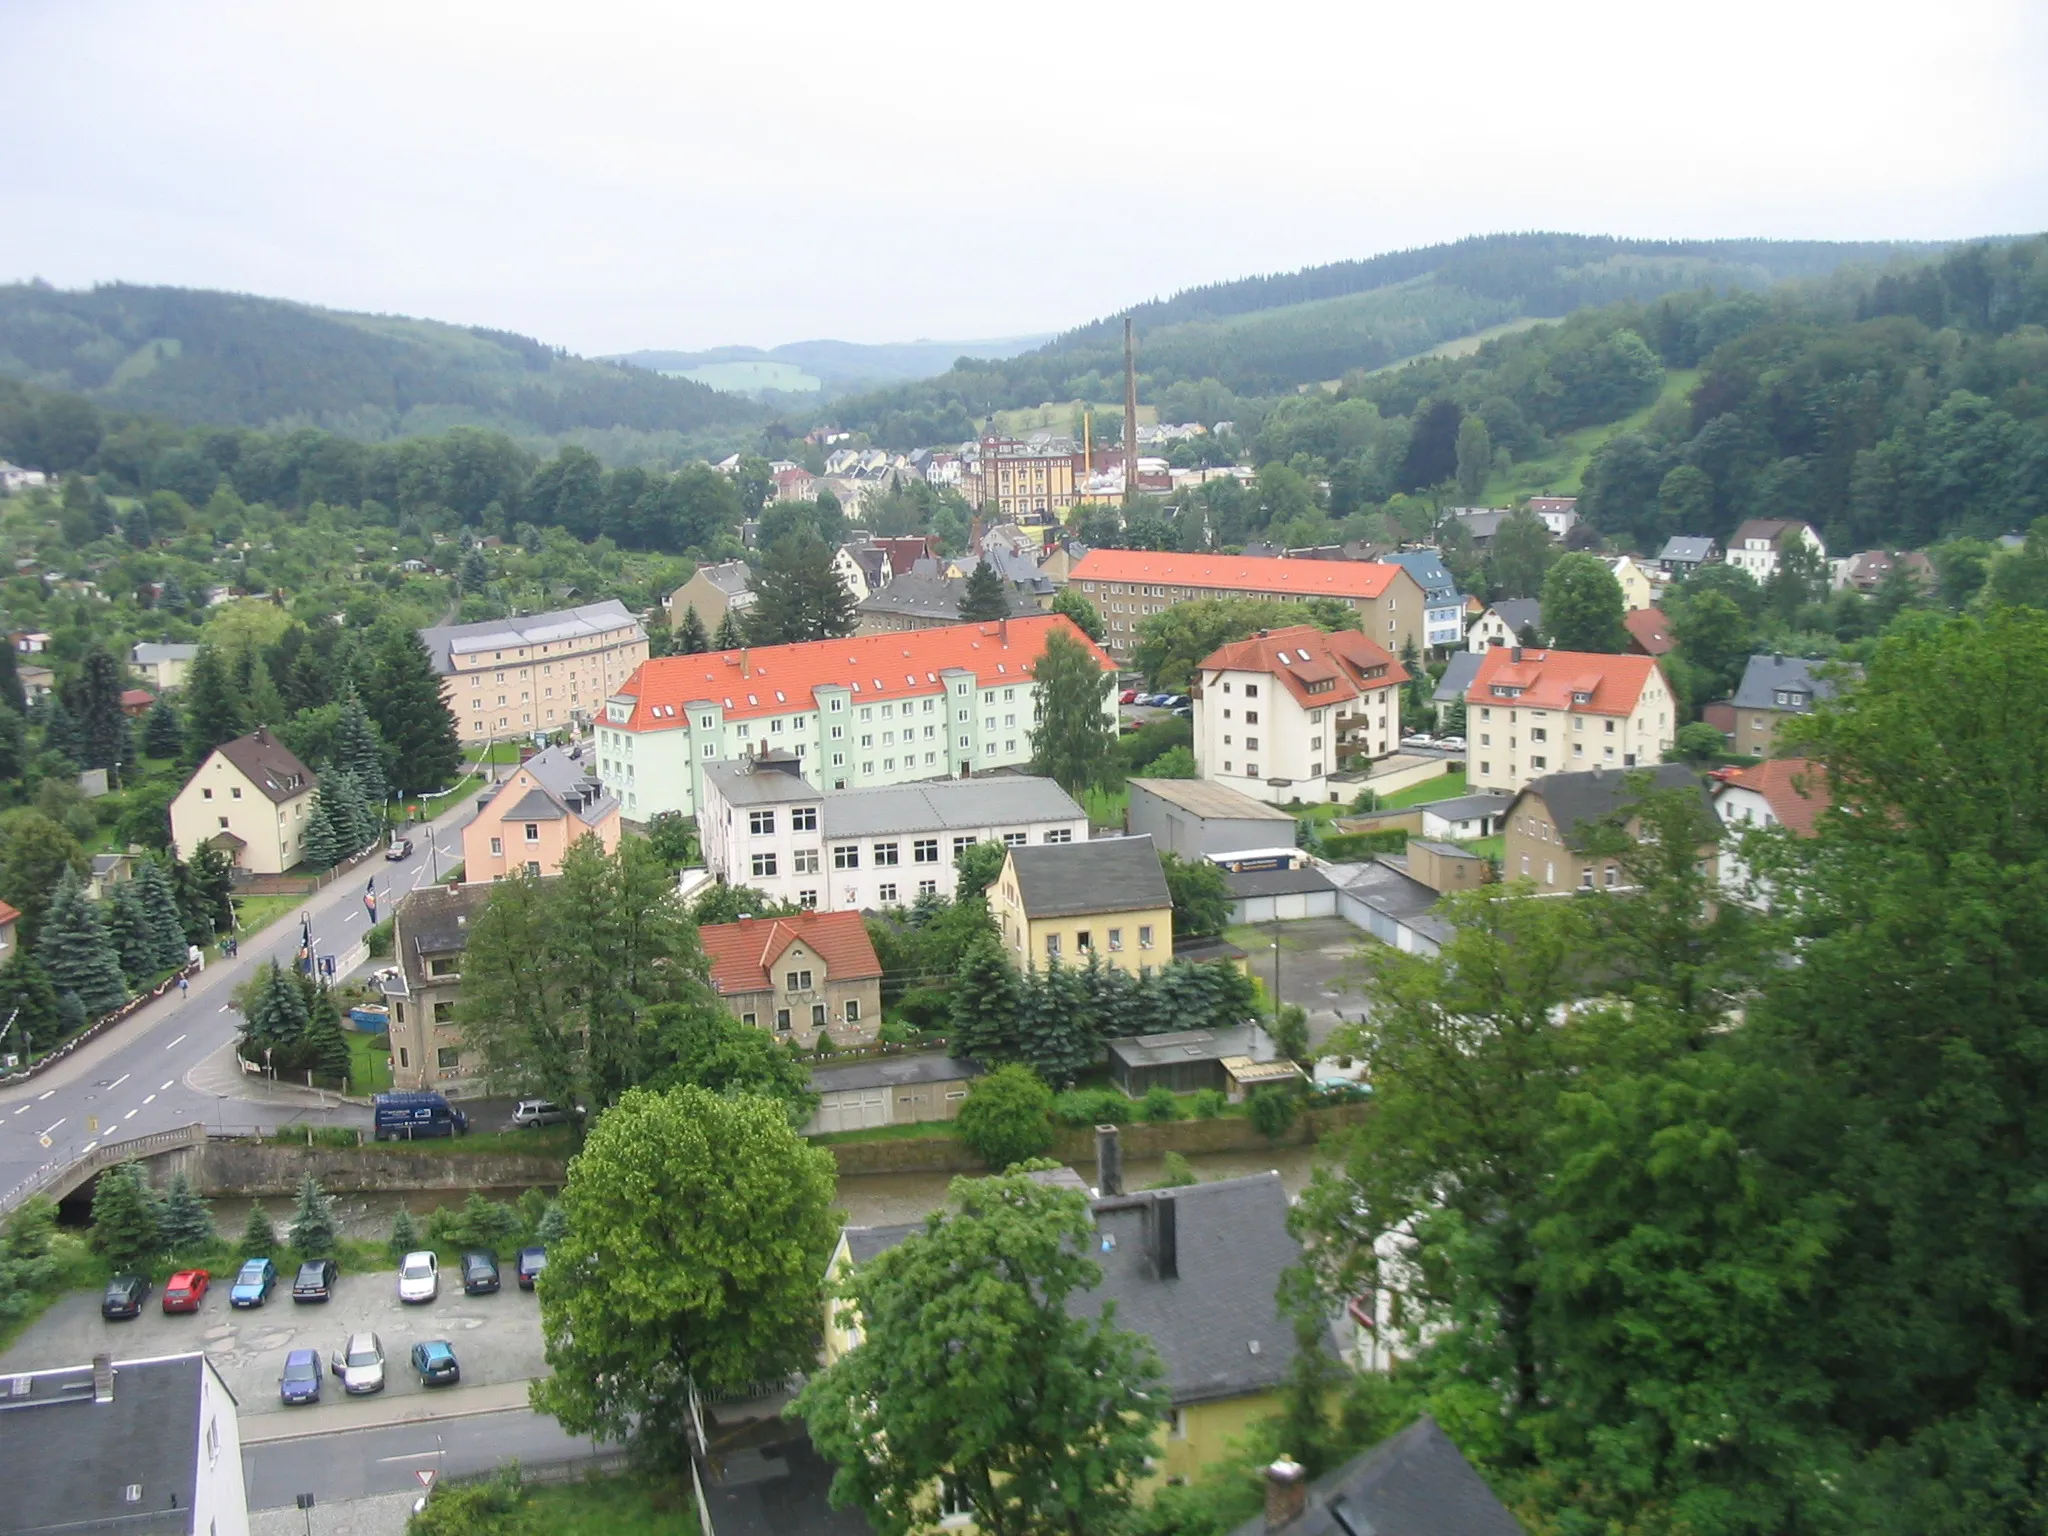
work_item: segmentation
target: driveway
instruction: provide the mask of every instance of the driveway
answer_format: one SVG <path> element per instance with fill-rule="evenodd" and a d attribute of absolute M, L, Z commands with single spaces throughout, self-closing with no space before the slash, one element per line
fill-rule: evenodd
<path fill-rule="evenodd" d="M 230 1276 L 218 1276 L 198 1313 L 167 1316 L 160 1310 L 161 1288 L 153 1292 L 140 1319 L 112 1323 L 99 1317 L 99 1292 L 77 1293 L 61 1299 L 0 1358 L 0 1374 L 78 1365 L 102 1351 L 118 1360 L 204 1350 L 234 1393 L 243 1415 L 308 1412 L 281 1405 L 277 1385 L 288 1350 L 315 1349 L 324 1363 L 352 1331 L 373 1331 L 386 1355 L 386 1385 L 378 1400 L 425 1396 L 448 1400 L 448 1411 L 463 1412 L 459 1399 L 473 1388 L 500 1387 L 546 1373 L 536 1294 L 517 1290 L 506 1253 L 504 1287 L 498 1294 L 468 1297 L 446 1267 L 437 1301 L 407 1306 L 397 1301 L 395 1269 L 343 1275 L 327 1303 L 295 1304 L 288 1293 L 296 1266 L 281 1266 L 280 1284 L 263 1307 L 236 1311 L 228 1303 Z M 461 1368 L 462 1381 L 454 1387 L 422 1389 L 407 1359 L 413 1343 L 437 1339 L 451 1342 Z M 344 1401 L 338 1380 L 329 1374 L 322 1386 L 322 1405 Z"/>
<path fill-rule="evenodd" d="M 1308 1012 L 1310 1047 L 1319 1049 L 1340 1023 L 1360 1020 L 1368 1009 L 1360 954 L 1373 942 L 1369 936 L 1340 917 L 1320 917 L 1294 921 L 1236 926 L 1225 935 L 1246 952 L 1251 973 L 1271 992 L 1275 973 L 1274 939 L 1279 941 L 1278 965 L 1281 1001 L 1301 1006 Z"/>

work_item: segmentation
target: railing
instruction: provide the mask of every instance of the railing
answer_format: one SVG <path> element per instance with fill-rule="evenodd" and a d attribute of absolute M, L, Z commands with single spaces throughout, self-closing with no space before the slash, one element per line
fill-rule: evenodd
<path fill-rule="evenodd" d="M 37 1195 L 69 1179 L 73 1184 L 100 1170 L 128 1160 L 203 1144 L 209 1139 L 205 1124 L 195 1122 L 167 1130 L 102 1144 L 80 1157 L 45 1164 L 0 1196 L 0 1215 L 5 1215 Z"/>
<path fill-rule="evenodd" d="M 101 1018 L 54 1050 L 16 1071 L 0 1076 L 0 1087 L 26 1082 L 58 1063 L 130 1016 L 147 1003 L 160 998 L 181 980 L 204 970 L 204 961 L 192 961 L 182 966 L 152 988 L 132 998 L 117 1009 Z"/>

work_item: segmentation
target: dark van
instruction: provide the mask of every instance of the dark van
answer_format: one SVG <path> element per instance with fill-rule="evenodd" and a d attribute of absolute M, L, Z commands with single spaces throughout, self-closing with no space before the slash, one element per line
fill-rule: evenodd
<path fill-rule="evenodd" d="M 374 1100 L 374 1138 L 378 1140 L 450 1136 L 466 1133 L 469 1127 L 467 1115 L 450 1105 L 441 1093 L 429 1091 L 379 1093 Z"/>

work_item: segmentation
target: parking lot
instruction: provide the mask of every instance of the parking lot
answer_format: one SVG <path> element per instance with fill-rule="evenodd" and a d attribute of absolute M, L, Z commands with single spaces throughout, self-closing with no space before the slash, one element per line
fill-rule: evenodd
<path fill-rule="evenodd" d="M 408 1358 L 413 1343 L 440 1338 L 451 1343 L 462 1371 L 459 1385 L 430 1389 L 435 1396 L 452 1396 L 472 1387 L 525 1380 L 545 1373 L 537 1297 L 516 1287 L 509 1254 L 502 1256 L 503 1289 L 495 1294 L 464 1296 L 455 1267 L 444 1263 L 437 1300 L 414 1306 L 397 1301 L 395 1269 L 342 1275 L 329 1302 L 298 1304 L 290 1300 L 291 1269 L 282 1269 L 279 1285 L 264 1306 L 244 1311 L 229 1307 L 230 1275 L 216 1277 L 198 1313 L 166 1316 L 161 1310 L 161 1286 L 152 1292 L 140 1318 L 115 1323 L 100 1318 L 98 1292 L 73 1294 L 58 1301 L 0 1360 L 0 1374 L 78 1365 L 101 1351 L 131 1360 L 204 1349 L 233 1392 L 243 1414 L 282 1411 L 277 1383 L 289 1350 L 313 1348 L 324 1364 L 353 1330 L 375 1332 L 386 1359 L 385 1399 L 422 1393 Z M 330 1374 L 323 1381 L 321 1402 L 342 1401 L 341 1382 Z"/>

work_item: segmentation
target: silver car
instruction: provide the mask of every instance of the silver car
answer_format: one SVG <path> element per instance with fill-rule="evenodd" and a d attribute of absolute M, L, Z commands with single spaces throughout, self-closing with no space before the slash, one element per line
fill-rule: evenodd
<path fill-rule="evenodd" d="M 385 1360 L 380 1341 L 374 1333 L 362 1332 L 349 1335 L 344 1349 L 331 1356 L 330 1367 L 334 1374 L 340 1377 L 346 1394 L 357 1395 L 381 1391 L 385 1384 Z"/>
<path fill-rule="evenodd" d="M 433 1251 L 423 1250 L 409 1253 L 403 1258 L 398 1275 L 397 1288 L 398 1300 L 407 1303 L 420 1303 L 431 1302 L 436 1298 L 438 1289 L 438 1258 Z"/>

